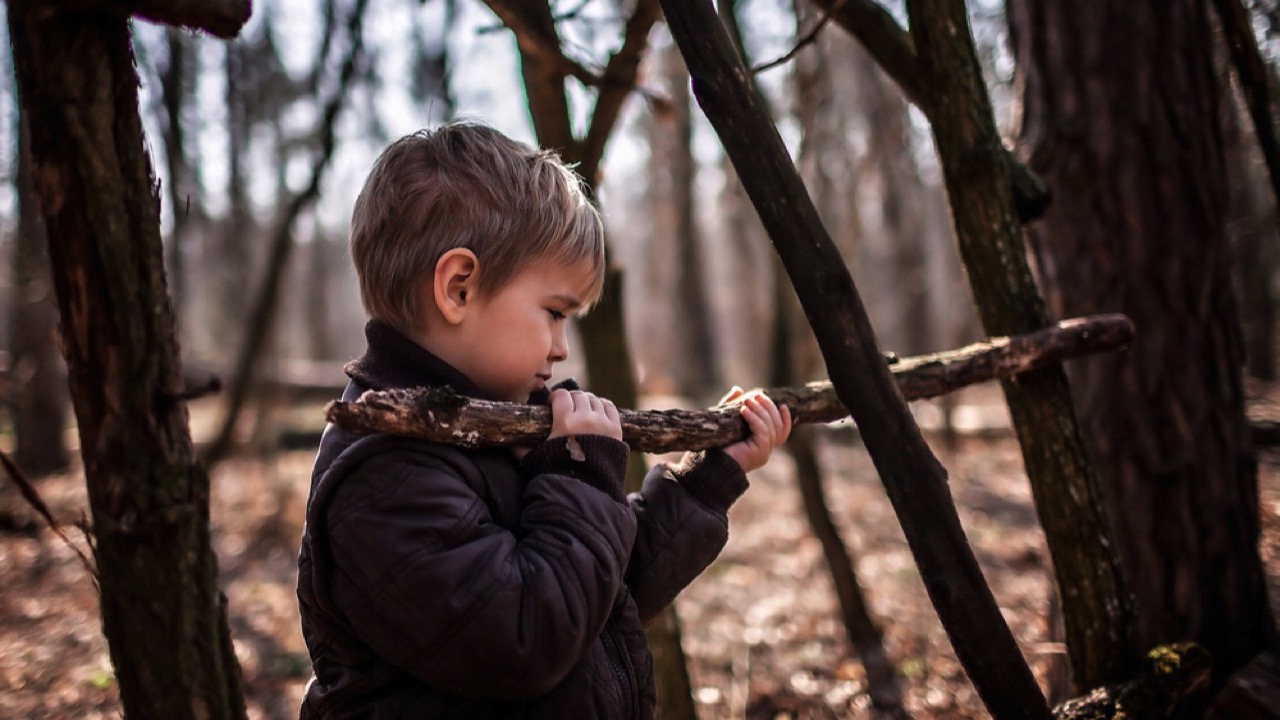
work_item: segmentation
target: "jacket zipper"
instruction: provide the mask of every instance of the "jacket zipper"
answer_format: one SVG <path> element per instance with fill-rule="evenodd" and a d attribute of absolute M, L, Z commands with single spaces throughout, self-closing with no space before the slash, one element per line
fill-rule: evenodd
<path fill-rule="evenodd" d="M 621 635 L 610 620 L 601 636 L 603 642 L 613 670 L 622 688 L 624 697 L 624 703 L 631 708 L 631 718 L 640 718 L 639 697 L 634 670 L 630 668 L 624 657 L 625 641 L 615 635 Z"/>

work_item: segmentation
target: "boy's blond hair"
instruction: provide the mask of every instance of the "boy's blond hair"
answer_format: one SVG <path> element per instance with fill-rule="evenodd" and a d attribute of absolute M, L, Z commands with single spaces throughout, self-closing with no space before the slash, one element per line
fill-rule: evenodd
<path fill-rule="evenodd" d="M 566 265 L 589 262 L 595 279 L 584 302 L 588 307 L 598 299 L 604 282 L 604 241 L 601 217 L 582 189 L 579 178 L 554 154 L 513 140 L 485 125 L 462 121 L 415 133 L 394 142 L 380 154 L 354 206 L 351 223 L 351 251 L 359 282 L 362 301 L 367 313 L 409 335 L 422 329 L 423 309 L 418 306 L 420 284 L 433 274 L 442 254 L 457 247 L 469 249 L 478 257 L 477 294 L 483 298 L 499 290 L 532 262 L 549 261 Z"/>

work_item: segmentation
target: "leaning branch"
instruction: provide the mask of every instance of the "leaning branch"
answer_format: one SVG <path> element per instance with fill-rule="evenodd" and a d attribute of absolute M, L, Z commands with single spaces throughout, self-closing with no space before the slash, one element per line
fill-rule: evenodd
<path fill-rule="evenodd" d="M 138 16 L 159 23 L 204 31 L 224 39 L 234 38 L 250 17 L 251 7 L 249 0 L 53 0 L 49 4 L 58 9 L 73 11 L 104 11 L 114 13 L 122 17 Z"/>
<path fill-rule="evenodd" d="M 417 389 L 368 392 L 355 402 L 331 402 L 325 411 L 329 421 L 352 432 L 397 434 L 468 447 L 483 447 L 536 444 L 547 437 L 552 423 L 548 407 L 495 402 L 460 397 L 448 389 L 421 388 Z M 1133 339 L 1133 325 L 1126 316 L 1110 314 L 1068 320 L 1038 331 L 1017 336 L 996 338 L 944 353 L 901 359 L 891 369 L 903 398 L 913 400 L 943 395 L 965 386 L 1039 369 L 1076 357 L 1122 349 Z M 747 428 L 734 405 L 702 410 L 620 410 L 624 441 L 638 452 L 661 453 L 723 446 L 747 436 Z M 849 415 L 830 382 L 815 382 L 801 388 L 776 388 L 765 391 L 772 399 L 788 407 L 796 423 L 822 423 L 836 421 Z"/>

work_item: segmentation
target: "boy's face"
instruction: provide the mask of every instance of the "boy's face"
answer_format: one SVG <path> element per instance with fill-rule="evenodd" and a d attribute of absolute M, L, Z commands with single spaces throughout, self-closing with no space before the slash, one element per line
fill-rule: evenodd
<path fill-rule="evenodd" d="M 531 265 L 493 294 L 476 298 L 474 306 L 463 321 L 452 355 L 456 366 L 476 384 L 488 400 L 525 402 L 531 393 L 542 388 L 551 377 L 553 365 L 568 358 L 567 319 L 580 309 L 593 280 L 590 265 L 585 263 L 567 266 L 549 262 L 538 262 Z"/>

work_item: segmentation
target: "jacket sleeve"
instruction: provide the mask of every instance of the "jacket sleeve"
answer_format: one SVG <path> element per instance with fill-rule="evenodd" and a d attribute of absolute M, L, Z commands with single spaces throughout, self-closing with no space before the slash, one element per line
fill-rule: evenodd
<path fill-rule="evenodd" d="M 675 466 L 656 465 L 649 473 L 640 492 L 632 494 L 629 500 L 637 519 L 637 537 L 625 578 L 636 601 L 641 620 L 647 625 L 694 579 L 719 555 L 728 539 L 728 508 L 747 490 L 748 482 L 742 468 L 721 450 L 714 449 L 702 452 L 689 453 Z"/>
<path fill-rule="evenodd" d="M 635 518 L 629 507 L 619 501 L 627 447 L 607 438 L 585 437 L 586 461 L 573 461 L 562 438 L 534 450 L 539 471 L 524 483 L 520 524 L 515 534 L 498 525 L 457 464 L 418 451 L 376 454 L 354 469 L 330 504 L 326 516 L 333 567 L 330 595 L 359 638 L 378 654 L 435 688 L 464 697 L 533 698 L 549 692 L 573 667 L 602 631 L 619 589 L 635 537 Z"/>

